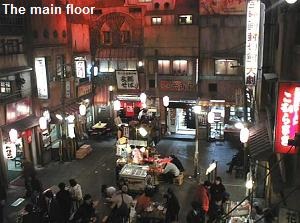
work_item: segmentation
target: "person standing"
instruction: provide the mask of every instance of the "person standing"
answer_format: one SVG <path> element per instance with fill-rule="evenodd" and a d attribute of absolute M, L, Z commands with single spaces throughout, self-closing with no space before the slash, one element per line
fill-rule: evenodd
<path fill-rule="evenodd" d="M 81 186 L 77 183 L 75 179 L 69 179 L 70 187 L 69 191 L 71 195 L 73 201 L 72 208 L 72 212 L 75 212 L 79 207 L 83 199 L 82 191 Z"/>
<path fill-rule="evenodd" d="M 202 209 L 200 203 L 196 201 L 191 202 L 192 210 L 187 214 L 186 221 L 188 223 L 205 223 L 205 214 Z"/>
<path fill-rule="evenodd" d="M 61 214 L 61 210 L 58 203 L 51 190 L 49 190 L 45 192 L 46 201 L 47 205 L 48 222 L 50 223 L 54 223 L 61 222 L 62 219 Z"/>
<path fill-rule="evenodd" d="M 216 177 L 215 181 L 211 186 L 210 190 L 211 198 L 212 201 L 223 201 L 225 197 L 225 187 L 222 183 L 222 181 L 221 177 L 217 176 L 219 177 Z"/>
<path fill-rule="evenodd" d="M 0 182 L 0 223 L 3 223 L 4 221 L 4 208 L 7 197 L 6 192 L 5 185 L 4 187 L 3 183 Z"/>
<path fill-rule="evenodd" d="M 200 203 L 201 207 L 205 214 L 208 214 L 210 203 L 210 195 L 209 191 L 211 186 L 211 183 L 208 181 L 206 181 L 202 184 L 198 185 L 198 187 L 196 193 L 196 197 L 198 202 Z"/>
<path fill-rule="evenodd" d="M 92 198 L 90 194 L 86 194 L 83 199 L 83 202 L 75 213 L 73 219 L 72 218 L 71 222 L 76 222 L 87 223 L 96 222 L 96 220 L 95 207 L 94 209 Z"/>
<path fill-rule="evenodd" d="M 180 206 L 178 200 L 173 191 L 170 187 L 169 189 L 168 187 L 167 194 L 163 196 L 167 199 L 166 204 L 166 217 L 165 221 L 166 223 L 170 223 L 176 221 L 178 221 L 178 216 L 180 208 Z"/>
<path fill-rule="evenodd" d="M 65 183 L 59 183 L 58 187 L 59 187 L 60 190 L 59 191 L 56 195 L 56 198 L 59 205 L 61 209 L 62 215 L 62 219 L 64 223 L 69 221 L 70 214 L 72 203 L 72 198 L 70 193 L 65 187 Z"/>

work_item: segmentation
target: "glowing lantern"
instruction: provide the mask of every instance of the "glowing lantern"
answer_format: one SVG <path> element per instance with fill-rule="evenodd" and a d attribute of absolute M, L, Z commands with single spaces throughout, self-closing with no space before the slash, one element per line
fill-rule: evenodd
<path fill-rule="evenodd" d="M 248 128 L 243 128 L 242 130 L 241 128 L 240 135 L 240 140 L 243 144 L 244 143 L 248 142 L 249 136 L 249 132 Z"/>
<path fill-rule="evenodd" d="M 214 123 L 215 116 L 214 112 L 210 111 L 207 116 L 208 122 L 209 123 L 211 124 Z"/>
<path fill-rule="evenodd" d="M 44 130 L 47 129 L 47 118 L 43 116 L 39 118 L 39 123 L 40 129 Z"/>
<path fill-rule="evenodd" d="M 17 130 L 13 129 L 12 128 L 9 132 L 10 141 L 13 143 L 15 143 L 16 142 L 18 138 L 18 134 Z"/>
<path fill-rule="evenodd" d="M 81 116 L 87 115 L 86 114 L 86 106 L 83 104 L 82 103 L 79 107 L 79 112 Z"/>
<path fill-rule="evenodd" d="M 113 103 L 113 106 L 115 111 L 119 111 L 121 108 L 121 104 L 119 100 L 115 100 Z"/>
<path fill-rule="evenodd" d="M 168 96 L 164 96 L 163 99 L 163 105 L 166 107 L 170 106 L 169 105 L 169 97 Z"/>

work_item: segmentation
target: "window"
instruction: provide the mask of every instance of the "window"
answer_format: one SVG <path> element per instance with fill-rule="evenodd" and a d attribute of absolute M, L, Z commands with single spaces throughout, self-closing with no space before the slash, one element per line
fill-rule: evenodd
<path fill-rule="evenodd" d="M 160 17 L 152 17 L 152 24 L 154 25 L 158 25 L 162 23 L 162 18 Z"/>
<path fill-rule="evenodd" d="M 0 93 L 3 94 L 10 94 L 12 92 L 11 89 L 11 83 L 10 81 L 6 81 L 0 80 Z"/>
<path fill-rule="evenodd" d="M 170 5 L 170 3 L 169 2 L 165 2 L 164 4 L 164 8 L 167 9 L 169 9 Z"/>
<path fill-rule="evenodd" d="M 170 61 L 168 60 L 158 60 L 158 73 L 161 74 L 170 74 Z"/>
<path fill-rule="evenodd" d="M 160 5 L 160 4 L 156 2 L 154 5 L 154 7 L 155 9 L 159 9 Z"/>
<path fill-rule="evenodd" d="M 149 88 L 155 88 L 155 80 L 149 80 Z"/>
<path fill-rule="evenodd" d="M 142 9 L 140 8 L 129 8 L 129 13 L 141 13 L 142 11 Z"/>
<path fill-rule="evenodd" d="M 121 34 L 121 42 L 124 44 L 130 43 L 131 41 L 130 35 L 130 31 L 122 31 Z"/>
<path fill-rule="evenodd" d="M 192 24 L 192 15 L 180 15 L 179 18 L 179 24 Z"/>
<path fill-rule="evenodd" d="M 116 70 L 136 70 L 137 66 L 137 61 L 135 60 L 127 60 L 121 59 L 119 60 L 101 60 L 100 63 L 100 72 L 113 72 Z"/>
<path fill-rule="evenodd" d="M 221 59 L 217 59 L 219 60 L 215 60 L 215 74 L 218 75 L 237 75 L 239 70 L 238 68 L 239 66 L 237 60 Z"/>
<path fill-rule="evenodd" d="M 8 39 L 6 42 L 6 53 L 8 54 L 19 53 L 19 43 L 18 39 Z"/>
<path fill-rule="evenodd" d="M 186 75 L 187 73 L 187 60 L 174 60 L 173 63 L 173 71 L 174 75 Z"/>
<path fill-rule="evenodd" d="M 105 31 L 103 33 L 103 43 L 106 44 L 111 44 L 111 32 Z"/>
<path fill-rule="evenodd" d="M 152 2 L 152 0 L 139 0 L 139 2 Z"/>

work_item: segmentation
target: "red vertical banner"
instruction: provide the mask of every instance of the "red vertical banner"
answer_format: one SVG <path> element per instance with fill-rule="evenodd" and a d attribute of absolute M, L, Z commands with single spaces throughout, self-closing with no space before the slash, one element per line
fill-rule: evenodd
<path fill-rule="evenodd" d="M 134 106 L 133 102 L 127 102 L 126 105 L 126 117 L 133 117 L 134 115 Z"/>
<path fill-rule="evenodd" d="M 279 83 L 277 103 L 275 133 L 274 148 L 276 153 L 286 153 L 293 154 L 297 153 L 296 147 L 290 147 L 288 144 L 288 140 L 294 138 L 296 133 L 300 133 L 300 125 L 299 121 L 300 111 L 300 83 L 286 82 L 282 83 Z"/>

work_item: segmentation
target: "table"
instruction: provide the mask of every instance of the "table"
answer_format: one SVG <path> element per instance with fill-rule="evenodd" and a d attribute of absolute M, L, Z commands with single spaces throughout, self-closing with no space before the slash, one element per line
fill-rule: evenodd
<path fill-rule="evenodd" d="M 107 125 L 107 123 L 96 123 L 93 127 L 92 125 L 92 129 L 105 129 Z"/>

